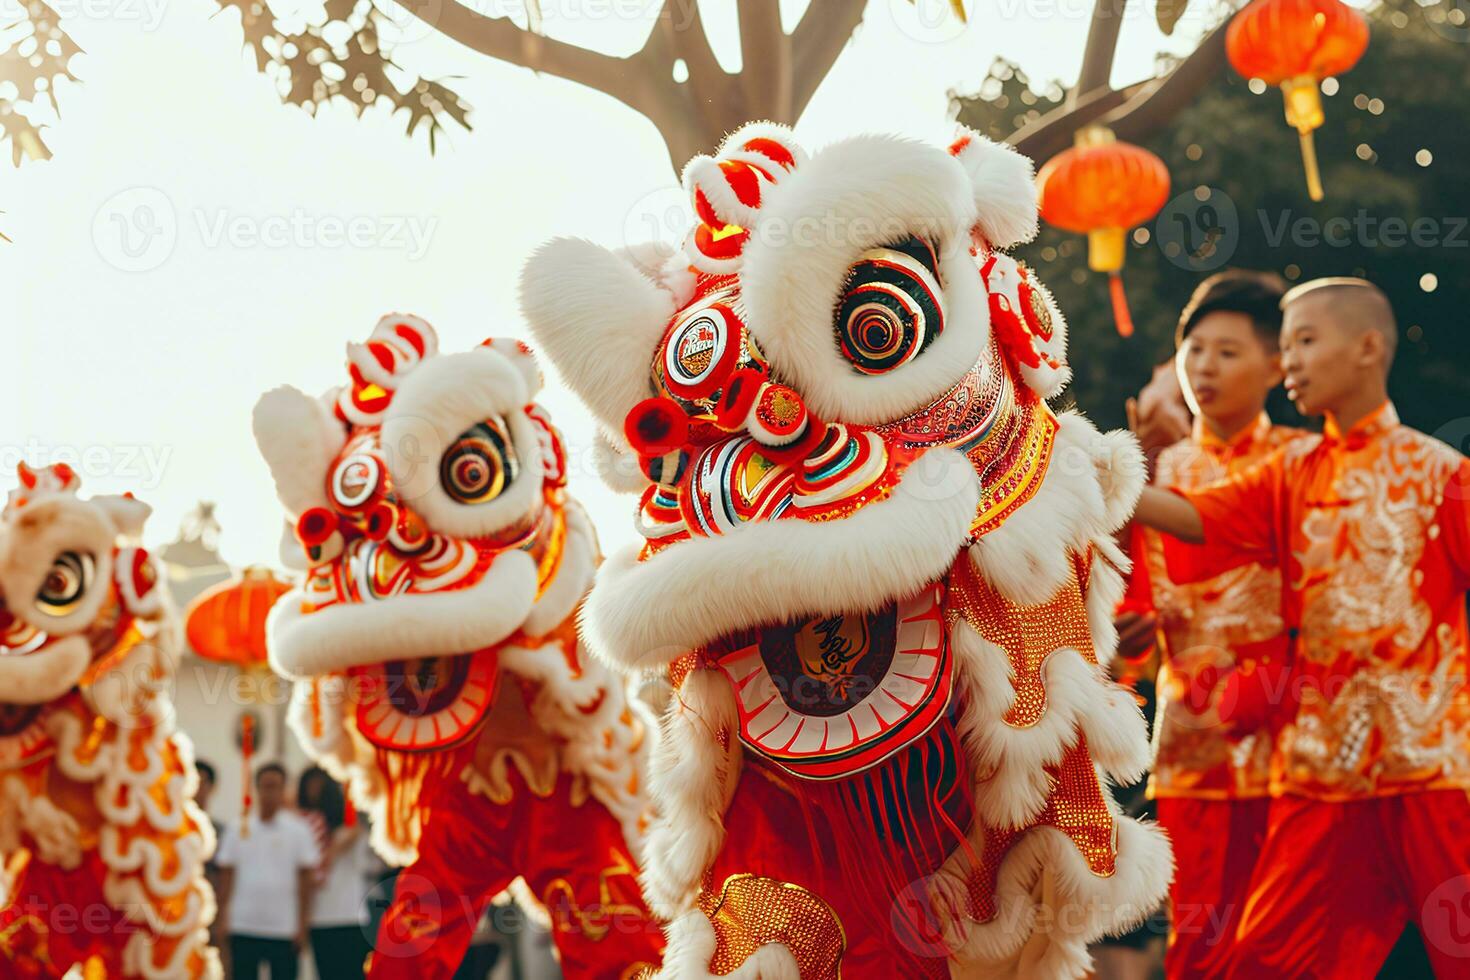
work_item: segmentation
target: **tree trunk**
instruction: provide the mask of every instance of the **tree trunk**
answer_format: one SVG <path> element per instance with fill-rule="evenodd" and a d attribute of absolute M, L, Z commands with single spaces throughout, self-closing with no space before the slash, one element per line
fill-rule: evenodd
<path fill-rule="evenodd" d="M 645 46 L 635 54 L 621 59 L 529 32 L 508 19 L 483 15 L 454 0 L 430 4 L 409 1 L 405 7 L 438 31 L 468 47 L 504 61 L 580 83 L 614 97 L 647 117 L 662 134 L 676 173 L 695 154 L 713 152 L 725 134 L 750 120 L 764 119 L 794 125 L 861 21 L 865 0 L 814 0 L 790 35 L 782 30 L 778 0 L 738 0 L 742 65 L 738 75 L 725 72 L 711 51 L 697 0 L 667 0 Z M 675 81 L 675 66 L 682 61 L 688 73 L 686 81 Z"/>

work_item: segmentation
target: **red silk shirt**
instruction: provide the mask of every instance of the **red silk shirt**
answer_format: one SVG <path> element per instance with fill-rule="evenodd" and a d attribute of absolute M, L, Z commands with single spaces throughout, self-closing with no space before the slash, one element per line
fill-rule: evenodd
<path fill-rule="evenodd" d="M 1285 656 L 1289 641 L 1282 613 L 1281 572 L 1275 563 L 1250 561 L 1198 582 L 1177 583 L 1168 575 L 1160 533 L 1135 525 L 1135 556 L 1159 622 L 1160 658 L 1154 740 L 1154 765 L 1148 788 L 1151 796 L 1235 799 L 1262 797 L 1269 793 L 1272 737 L 1265 727 L 1228 739 L 1221 718 L 1222 677 L 1241 661 Z M 1254 423 L 1229 440 L 1222 440 L 1197 418 L 1192 436 L 1162 451 L 1156 464 L 1155 483 L 1193 490 L 1247 471 L 1288 442 L 1307 435 L 1304 431 L 1274 424 L 1263 412 Z"/>
<path fill-rule="evenodd" d="M 1272 767 L 1271 791 L 1327 800 L 1350 800 L 1445 788 L 1470 789 L 1470 694 L 1467 690 L 1466 588 L 1470 585 L 1470 461 L 1446 445 L 1401 424 L 1389 402 L 1344 433 L 1329 422 L 1324 434 L 1293 441 L 1247 472 L 1204 488 L 1173 487 L 1199 510 L 1205 528 L 1205 544 L 1196 546 L 1165 539 L 1168 570 L 1175 581 L 1193 581 L 1252 563 L 1281 567 L 1284 573 L 1283 618 L 1296 636 L 1293 668 L 1278 703 L 1290 706 Z"/>

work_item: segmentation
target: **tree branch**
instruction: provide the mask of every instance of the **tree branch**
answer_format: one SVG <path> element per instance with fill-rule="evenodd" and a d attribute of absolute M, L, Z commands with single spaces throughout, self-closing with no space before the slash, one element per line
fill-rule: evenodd
<path fill-rule="evenodd" d="M 1043 162 L 1071 145 L 1075 131 L 1116 108 L 1141 89 L 1146 82 L 1126 89 L 1095 91 L 1092 95 L 1078 99 L 1074 105 L 1070 101 L 1018 130 L 1006 140 L 1025 155 L 1039 162 Z"/>
<path fill-rule="evenodd" d="M 403 6 L 429 26 L 471 49 L 511 64 L 552 75 L 599 90 L 642 112 L 644 95 L 630 58 L 615 57 L 524 30 L 508 19 L 485 16 L 453 0 L 405 0 Z"/>
<path fill-rule="evenodd" d="M 1222 23 L 1203 39 L 1197 49 L 1166 75 L 1152 83 L 1121 106 L 1106 115 L 1101 121 L 1112 128 L 1119 137 L 1135 142 L 1142 142 L 1162 128 L 1183 109 L 1194 102 L 1201 90 L 1224 69 L 1228 61 L 1225 42 L 1227 23 Z"/>
<path fill-rule="evenodd" d="M 642 69 L 668 88 L 669 112 L 680 119 L 675 130 L 659 125 L 669 145 L 671 159 L 677 171 L 693 153 L 712 151 L 722 135 L 744 121 L 739 88 L 720 65 L 712 50 L 702 18 L 699 0 L 665 0 L 656 39 L 651 36 L 649 49 L 654 60 Z M 683 58 L 688 70 L 688 80 L 682 84 L 671 81 L 673 58 Z"/>
<path fill-rule="evenodd" d="M 1225 39 L 1227 24 L 1223 23 L 1211 31 L 1191 54 L 1166 75 L 1122 90 L 1103 90 L 1053 111 L 1013 134 L 1008 141 L 1024 154 L 1041 163 L 1071 145 L 1073 136 L 1079 128 L 1099 121 L 1113 128 L 1119 137 L 1135 142 L 1143 142 L 1160 130 L 1180 111 L 1193 102 L 1204 87 L 1217 76 L 1226 64 Z"/>
<path fill-rule="evenodd" d="M 743 54 L 750 49 L 768 43 L 777 38 L 786 36 L 781 28 L 780 7 L 779 0 L 743 0 L 737 7 L 740 40 Z"/>
<path fill-rule="evenodd" d="M 1085 45 L 1078 81 L 1073 90 L 1070 101 L 1074 104 L 1099 89 L 1108 88 L 1127 0 L 1096 0 Z"/>
<path fill-rule="evenodd" d="M 798 118 L 861 22 L 867 0 L 812 0 L 791 36 L 793 68 L 791 122 Z"/>
<path fill-rule="evenodd" d="M 688 67 L 690 81 L 694 82 L 696 78 L 704 82 L 725 75 L 714 55 L 703 23 L 699 0 L 665 0 L 655 31 L 662 44 L 652 37 L 644 49 L 656 58 L 661 54 L 671 60 L 682 57 Z M 660 72 L 672 68 L 671 64 L 656 66 Z"/>

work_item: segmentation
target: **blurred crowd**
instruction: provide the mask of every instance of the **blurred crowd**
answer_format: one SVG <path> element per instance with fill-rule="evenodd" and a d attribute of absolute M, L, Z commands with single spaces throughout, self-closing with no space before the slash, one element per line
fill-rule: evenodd
<path fill-rule="evenodd" d="M 270 761 L 255 768 L 247 815 L 223 823 L 212 819 L 219 845 L 206 870 L 221 907 L 212 929 L 212 940 L 222 952 L 227 980 L 297 980 L 351 980 L 361 978 L 383 911 L 393 893 L 397 870 L 386 865 L 370 848 L 367 820 L 352 809 L 340 784 L 319 766 L 306 767 L 293 781 L 284 765 Z M 549 980 L 559 976 L 545 929 L 523 915 L 498 914 L 500 907 L 487 909 L 454 980 Z M 218 783 L 215 766 L 200 759 L 198 803 L 208 813 Z"/>

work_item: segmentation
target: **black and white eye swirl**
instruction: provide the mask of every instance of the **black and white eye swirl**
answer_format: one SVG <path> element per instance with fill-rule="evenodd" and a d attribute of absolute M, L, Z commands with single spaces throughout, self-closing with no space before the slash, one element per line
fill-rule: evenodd
<path fill-rule="evenodd" d="M 56 558 L 47 573 L 36 596 L 37 607 L 44 613 L 51 616 L 60 617 L 68 615 L 86 595 L 94 577 L 95 561 L 91 555 L 67 551 Z"/>
<path fill-rule="evenodd" d="M 497 418 L 476 424 L 460 435 L 440 459 L 440 484 L 451 499 L 461 504 L 481 504 L 497 499 L 515 479 L 519 470 L 519 462 L 503 421 Z"/>
<path fill-rule="evenodd" d="M 850 268 L 836 312 L 835 325 L 840 349 L 857 372 L 872 375 L 887 373 L 915 359 L 943 330 L 943 313 L 937 255 L 932 245 L 917 238 L 866 251 Z"/>

